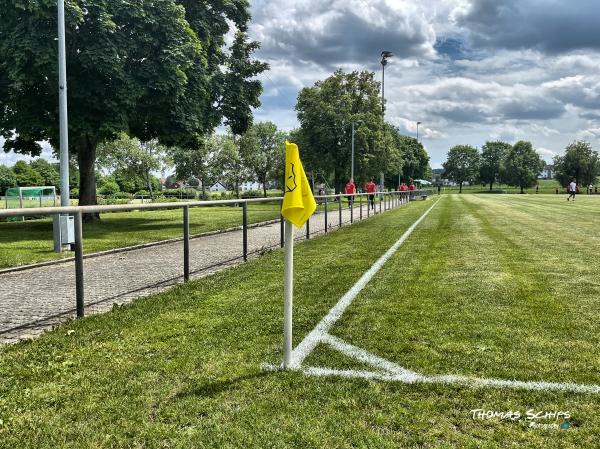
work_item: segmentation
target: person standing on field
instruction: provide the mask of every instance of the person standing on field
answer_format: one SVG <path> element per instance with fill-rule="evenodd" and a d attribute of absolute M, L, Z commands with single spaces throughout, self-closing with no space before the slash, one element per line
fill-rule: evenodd
<path fill-rule="evenodd" d="M 369 207 L 374 210 L 375 208 L 374 200 L 375 198 L 375 194 L 377 190 L 377 187 L 372 177 L 365 185 L 365 189 L 368 194 L 368 199 Z"/>
<path fill-rule="evenodd" d="M 352 177 L 345 186 L 345 193 L 348 195 L 353 195 L 348 197 L 349 207 L 353 207 L 354 194 L 356 193 L 356 187 L 354 183 L 354 179 Z"/>
<path fill-rule="evenodd" d="M 577 185 L 574 179 L 569 183 L 568 187 L 568 191 L 569 195 L 567 199 L 569 202 L 572 197 L 574 202 L 577 191 Z"/>

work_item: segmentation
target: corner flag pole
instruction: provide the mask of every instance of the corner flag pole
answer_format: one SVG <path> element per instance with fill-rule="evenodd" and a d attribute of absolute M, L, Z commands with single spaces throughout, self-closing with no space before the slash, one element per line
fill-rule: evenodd
<path fill-rule="evenodd" d="M 284 309 L 283 368 L 288 369 L 293 365 L 292 354 L 293 285 L 294 272 L 293 267 L 293 249 L 294 241 L 293 226 L 300 228 L 304 226 L 315 211 L 317 206 L 299 156 L 299 151 L 297 145 L 286 141 L 284 198 L 282 204 L 281 214 L 285 220 L 284 257 Z"/>
<path fill-rule="evenodd" d="M 292 328 L 293 294 L 293 254 L 294 250 L 293 225 L 290 221 L 286 220 L 285 225 L 284 252 L 285 250 L 284 263 L 284 353 L 283 368 L 288 369 L 292 361 Z"/>

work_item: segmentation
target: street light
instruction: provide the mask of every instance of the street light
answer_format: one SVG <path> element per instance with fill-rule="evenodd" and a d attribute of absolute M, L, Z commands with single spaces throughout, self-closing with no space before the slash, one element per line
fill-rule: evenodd
<path fill-rule="evenodd" d="M 416 127 L 417 131 L 416 135 L 417 134 L 416 138 L 417 140 L 417 144 L 419 141 L 419 125 L 423 123 L 419 121 L 416 122 L 417 128 Z"/>
<path fill-rule="evenodd" d="M 355 120 L 357 121 L 352 121 L 352 140 L 351 161 L 351 179 L 354 180 L 354 166 L 355 146 L 355 124 L 361 124 L 364 122 L 361 120 Z"/>
<path fill-rule="evenodd" d="M 381 51 L 382 79 L 382 120 L 385 125 L 385 68 L 388 62 L 389 58 L 393 57 L 393 53 L 389 51 Z M 382 171 L 380 174 L 380 182 L 381 188 L 383 191 L 384 183 L 384 174 Z"/>
<path fill-rule="evenodd" d="M 58 16 L 58 22 L 59 88 L 59 124 L 60 146 L 60 176 L 61 206 L 70 206 L 69 164 L 68 135 L 67 92 L 66 55 L 65 32 L 65 7 L 64 0 L 57 0 Z M 70 243 L 68 238 L 69 230 L 72 226 L 72 220 L 70 220 L 68 215 L 55 215 L 53 221 L 54 247 L 55 252 L 61 252 L 65 244 Z"/>

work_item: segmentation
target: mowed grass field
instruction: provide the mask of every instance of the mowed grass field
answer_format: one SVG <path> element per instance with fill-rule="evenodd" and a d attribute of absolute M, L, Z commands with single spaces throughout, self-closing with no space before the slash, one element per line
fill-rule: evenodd
<path fill-rule="evenodd" d="M 263 366 L 281 361 L 283 253 L 276 251 L 241 266 L 97 316 L 64 325 L 36 340 L 0 349 L 0 447 L 96 447 L 190 448 L 228 447 L 503 448 L 509 447 L 596 448 L 600 439 L 600 394 L 423 384 L 310 376 L 301 372 L 271 372 Z M 422 374 L 447 374 L 513 380 L 600 384 L 600 294 L 600 279 L 597 266 L 597 230 L 600 223 L 600 198 L 580 196 L 573 205 L 562 196 L 472 195 L 444 195 L 426 218 L 355 299 L 329 333 L 378 356 Z M 294 345 L 300 342 L 383 253 L 432 205 L 434 200 L 417 202 L 296 246 L 296 271 Z M 370 369 L 325 346 L 317 346 L 304 365 L 349 369 Z M 525 416 L 529 409 L 536 413 L 569 412 L 570 430 L 530 428 Z M 472 419 L 474 409 L 521 412 L 522 419 Z M 562 423 L 560 419 L 549 418 L 538 424 Z"/>

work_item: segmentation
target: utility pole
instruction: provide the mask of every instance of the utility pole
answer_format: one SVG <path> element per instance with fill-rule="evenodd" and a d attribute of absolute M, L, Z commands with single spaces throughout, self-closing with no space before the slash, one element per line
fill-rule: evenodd
<path fill-rule="evenodd" d="M 60 176 L 61 206 L 65 207 L 70 205 L 69 164 L 68 135 L 67 80 L 66 68 L 65 17 L 65 5 L 64 0 L 57 0 L 58 18 L 59 91 L 59 124 L 60 146 Z M 71 241 L 74 234 L 74 226 L 73 219 L 67 215 L 55 215 L 53 219 L 54 251 L 61 252 L 66 244 L 72 243 Z"/>
<path fill-rule="evenodd" d="M 393 56 L 392 52 L 388 51 L 382 51 L 381 55 L 382 59 L 381 58 L 382 72 L 382 116 L 383 124 L 385 127 L 385 68 L 388 62 L 387 60 Z M 384 174 L 382 171 L 380 174 L 380 184 L 383 192 L 384 186 Z"/>

